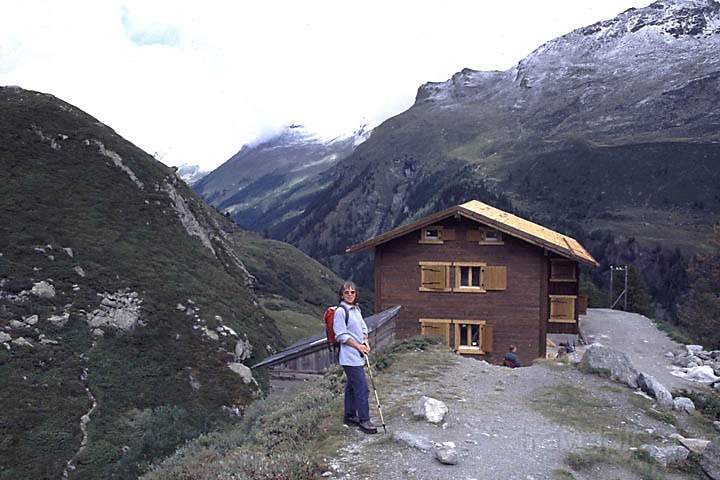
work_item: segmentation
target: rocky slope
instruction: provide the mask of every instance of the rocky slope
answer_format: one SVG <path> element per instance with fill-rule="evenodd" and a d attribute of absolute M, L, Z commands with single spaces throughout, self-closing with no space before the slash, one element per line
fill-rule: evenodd
<path fill-rule="evenodd" d="M 308 322 L 318 325 L 324 303 L 333 301 L 338 277 L 291 246 L 246 233 L 204 203 L 172 171 L 81 110 L 49 95 L 15 88 L 0 88 L 0 405 L 0 478 L 136 478 L 154 458 L 167 454 L 188 439 L 233 421 L 234 416 L 258 395 L 263 378 L 253 378 L 244 363 L 258 359 L 307 332 Z"/>
<path fill-rule="evenodd" d="M 328 182 L 318 181 L 319 176 L 352 153 L 357 146 L 369 138 L 371 130 L 366 124 L 351 134 L 327 140 L 320 137 L 300 125 L 290 125 L 279 133 L 256 144 L 243 146 L 239 152 L 195 185 L 194 189 L 210 203 L 223 212 L 228 212 L 241 226 L 255 230 L 276 232 L 283 229 L 285 225 L 295 223 L 302 217 L 304 210 L 316 197 L 317 192 L 328 186 Z"/>
<path fill-rule="evenodd" d="M 720 115 L 720 4 L 710 0 L 669 0 L 621 13 L 617 17 L 576 30 L 542 45 L 508 71 L 481 72 L 464 69 L 445 82 L 424 84 L 418 91 L 416 102 L 410 109 L 375 128 L 372 137 L 315 182 L 326 187 L 317 194 L 317 200 L 303 209 L 306 215 L 270 233 L 287 240 L 346 275 L 352 275 L 369 285 L 369 256 L 344 256 L 344 247 L 441 208 L 475 198 L 511 210 L 572 235 L 589 245 L 595 257 L 604 260 L 595 280 L 605 279 L 609 262 L 636 263 L 645 274 L 654 295 L 670 305 L 682 286 L 682 257 L 701 251 L 720 210 L 720 140 L 718 136 Z"/>

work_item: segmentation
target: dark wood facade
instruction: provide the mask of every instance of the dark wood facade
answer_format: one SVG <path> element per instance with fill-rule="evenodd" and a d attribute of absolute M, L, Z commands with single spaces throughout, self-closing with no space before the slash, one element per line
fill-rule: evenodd
<path fill-rule="evenodd" d="M 443 336 L 450 346 L 458 346 L 457 334 L 465 335 L 466 322 L 482 322 L 482 353 L 474 352 L 474 356 L 499 364 L 511 343 L 517 346 L 518 354 L 525 365 L 546 354 L 546 333 L 577 333 L 578 263 L 525 240 L 506 234 L 492 242 L 478 241 L 478 229 L 492 228 L 458 214 L 433 222 L 432 227 L 440 227 L 444 233 L 442 243 L 423 241 L 423 227 L 374 246 L 374 268 L 375 310 L 380 311 L 394 305 L 404 306 L 396 321 L 396 335 L 400 339 L 420 334 L 423 330 Z M 489 267 L 504 267 L 504 282 L 497 290 L 475 291 L 456 291 L 459 271 L 463 263 L 469 265 L 485 265 Z M 423 263 L 449 263 L 448 291 L 428 291 L 421 288 Z M 551 319 L 551 305 L 556 316 L 572 306 L 572 318 Z M 553 273 L 563 279 L 550 281 Z M 571 270 L 575 273 L 573 282 L 569 276 Z"/>

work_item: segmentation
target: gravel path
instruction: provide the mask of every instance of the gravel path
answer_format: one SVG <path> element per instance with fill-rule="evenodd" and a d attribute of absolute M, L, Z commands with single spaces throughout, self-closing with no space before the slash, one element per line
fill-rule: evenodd
<path fill-rule="evenodd" d="M 677 352 L 685 350 L 684 346 L 673 341 L 663 332 L 658 330 L 647 317 L 638 314 L 606 309 L 589 309 L 587 315 L 581 318 L 580 325 L 581 332 L 587 343 L 597 342 L 626 353 L 631 359 L 633 364 L 638 370 L 652 375 L 669 389 L 697 387 L 697 384 L 670 374 L 671 366 L 670 360 L 664 357 L 665 352 Z"/>
<path fill-rule="evenodd" d="M 445 352 L 419 352 L 410 354 L 377 377 L 377 381 L 389 434 L 367 436 L 354 429 L 347 429 L 348 440 L 335 457 L 327 460 L 332 469 L 325 476 L 350 479 L 513 479 L 530 480 L 573 478 L 578 480 L 616 478 L 627 479 L 641 478 L 620 466 L 605 464 L 580 472 L 574 471 L 564 462 L 568 454 L 599 446 L 625 451 L 642 443 L 671 444 L 670 435 L 677 432 L 674 426 L 653 415 L 655 406 L 625 387 L 594 375 L 582 373 L 571 365 L 548 360 L 523 368 L 513 370 Z M 670 375 L 663 353 L 683 348 L 655 329 L 646 317 L 607 310 L 590 310 L 584 321 L 584 334 L 628 353 L 639 368 L 671 386 L 685 386 L 688 382 Z M 392 432 L 406 432 L 425 437 L 436 443 L 454 442 L 460 455 L 459 464 L 450 466 L 441 464 L 428 452 L 394 441 Z M 440 399 L 448 405 L 449 412 L 442 427 L 412 418 L 411 406 L 422 395 Z M 665 479 L 688 477 L 670 472 Z M 371 413 L 379 425 L 379 417 L 373 404 Z"/>

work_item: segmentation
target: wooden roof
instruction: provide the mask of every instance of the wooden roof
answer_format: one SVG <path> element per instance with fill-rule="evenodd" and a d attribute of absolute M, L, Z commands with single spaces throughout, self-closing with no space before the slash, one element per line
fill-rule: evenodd
<path fill-rule="evenodd" d="M 301 340 L 281 351 L 264 359 L 251 367 L 253 369 L 265 366 L 269 366 L 288 361 L 314 351 L 317 347 L 322 346 L 323 348 L 327 346 L 327 338 L 324 332 Z M 364 319 L 370 332 L 378 328 L 397 315 L 401 307 L 395 306 Z"/>
<path fill-rule="evenodd" d="M 425 217 L 413 223 L 404 225 L 355 245 L 347 248 L 345 253 L 354 253 L 383 243 L 457 214 L 470 219 L 490 226 L 506 234 L 519 238 L 563 256 L 594 267 L 599 266 L 598 262 L 590 255 L 580 243 L 571 237 L 559 233 L 476 200 L 472 200 Z"/>

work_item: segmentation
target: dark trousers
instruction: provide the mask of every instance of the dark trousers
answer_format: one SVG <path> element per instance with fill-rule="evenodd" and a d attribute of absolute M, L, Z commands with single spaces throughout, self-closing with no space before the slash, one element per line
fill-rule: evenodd
<path fill-rule="evenodd" d="M 370 420 L 368 398 L 369 393 L 368 386 L 363 367 L 361 366 L 343 366 L 347 380 L 344 396 L 344 413 L 346 418 L 357 416 L 361 422 Z"/>

